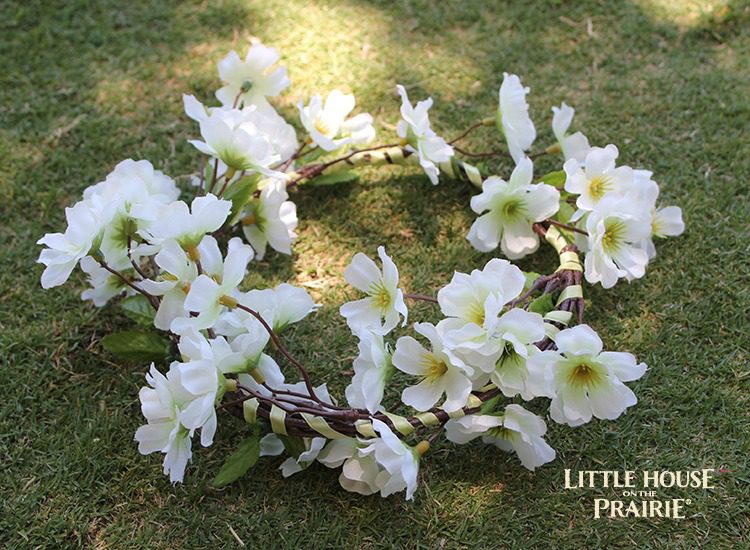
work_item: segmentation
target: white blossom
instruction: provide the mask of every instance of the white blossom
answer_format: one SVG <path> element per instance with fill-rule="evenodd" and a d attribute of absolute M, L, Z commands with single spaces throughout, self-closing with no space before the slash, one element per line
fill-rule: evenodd
<path fill-rule="evenodd" d="M 641 243 L 651 235 L 651 220 L 648 209 L 640 202 L 627 195 L 610 195 L 599 201 L 586 220 L 587 240 L 585 260 L 585 275 L 587 282 L 594 283 L 600 282 L 603 288 L 612 288 L 620 277 L 624 277 L 630 280 L 642 277 L 649 259 L 646 251 L 641 248 Z"/>
<path fill-rule="evenodd" d="M 551 416 L 556 422 L 576 426 L 589 422 L 593 416 L 602 419 L 616 419 L 629 407 L 637 403 L 636 395 L 622 383 L 639 379 L 646 371 L 646 363 L 637 363 L 633 354 L 620 352 L 602 352 L 603 344 L 597 333 L 587 325 L 579 325 L 559 332 L 554 338 L 558 351 L 546 351 L 531 357 L 529 361 L 551 370 L 555 394 L 550 407 Z"/>
<path fill-rule="evenodd" d="M 447 439 L 456 443 L 462 444 L 481 436 L 483 442 L 494 445 L 503 450 L 510 452 L 516 452 L 525 468 L 532 470 L 555 459 L 556 453 L 543 438 L 547 430 L 545 422 L 541 418 L 526 410 L 519 405 L 511 404 L 506 407 L 503 415 L 471 415 L 449 421 L 445 426 Z"/>
<path fill-rule="evenodd" d="M 249 132 L 257 132 L 269 142 L 274 154 L 279 156 L 279 162 L 289 159 L 298 147 L 295 129 L 270 105 L 270 104 L 240 110 L 243 126 L 247 126 Z M 206 107 L 193 96 L 184 94 L 183 98 L 184 108 L 187 115 L 200 124 L 208 119 L 210 114 L 219 109 L 227 111 L 233 111 L 227 107 Z M 225 173 L 227 166 L 222 161 L 217 172 L 220 175 Z"/>
<path fill-rule="evenodd" d="M 248 203 L 241 219 L 242 229 L 245 237 L 255 251 L 258 260 L 263 259 L 266 249 L 269 245 L 277 251 L 286 254 L 291 254 L 291 244 L 297 236 L 295 232 L 298 222 L 295 203 L 288 200 L 285 181 L 277 179 L 269 179 L 264 182 L 259 198 Z"/>
<path fill-rule="evenodd" d="M 160 451 L 165 454 L 163 464 L 164 474 L 169 474 L 171 483 L 182 482 L 186 466 L 191 457 L 191 439 L 193 432 L 182 425 L 179 418 L 181 404 L 189 399 L 189 395 L 180 386 L 176 363 L 172 364 L 166 377 L 157 371 L 153 363 L 146 377 L 148 387 L 142 387 L 139 393 L 142 412 L 147 421 L 146 425 L 139 427 L 135 434 L 135 439 L 139 445 L 139 452 L 144 455 Z"/>
<path fill-rule="evenodd" d="M 281 332 L 290 324 L 300 321 L 315 309 L 316 305 L 308 293 L 302 288 L 283 283 L 272 289 L 256 289 L 235 295 L 239 303 L 259 313 L 275 332 Z M 217 333 L 232 337 L 244 333 L 248 322 L 256 323 L 255 317 L 251 314 L 240 309 L 233 309 L 222 314 L 214 327 Z"/>
<path fill-rule="evenodd" d="M 373 419 L 373 428 L 380 436 L 359 452 L 363 456 L 373 455 L 378 464 L 382 467 L 375 480 L 375 485 L 379 488 L 381 496 L 386 497 L 397 492 L 406 490 L 406 500 L 411 500 L 416 489 L 419 464 L 419 456 L 417 451 L 399 439 L 386 424 L 377 419 Z"/>
<path fill-rule="evenodd" d="M 101 235 L 102 227 L 101 218 L 93 208 L 89 201 L 82 201 L 70 208 L 65 208 L 65 214 L 68 225 L 64 233 L 47 233 L 37 243 L 48 247 L 41 251 L 38 261 L 46 266 L 41 278 L 41 286 L 46 289 L 61 285 L 66 282 L 72 271 L 83 257 L 89 254 L 96 241 Z"/>
<path fill-rule="evenodd" d="M 433 184 L 438 184 L 438 178 L 439 170 L 437 164 L 449 161 L 454 153 L 453 149 L 443 138 L 439 136 L 431 129 L 428 112 L 433 103 L 432 98 L 418 102 L 416 107 L 412 107 L 404 86 L 398 85 L 397 89 L 402 99 L 402 104 L 400 109 L 401 117 L 397 125 L 397 135 L 408 143 L 407 150 L 417 154 L 421 166 Z"/>
<path fill-rule="evenodd" d="M 285 67 L 278 66 L 274 68 L 280 57 L 276 49 L 259 43 L 251 46 L 244 60 L 233 50 L 219 62 L 218 67 L 219 76 L 224 86 L 215 92 L 217 98 L 224 106 L 233 106 L 236 98 L 241 91 L 245 90 L 240 97 L 240 102 L 245 105 L 257 104 L 262 105 L 267 104 L 267 98 L 277 96 L 290 84 Z"/>
<path fill-rule="evenodd" d="M 649 211 L 651 222 L 651 228 L 649 237 L 643 240 L 639 246 L 647 252 L 649 259 L 655 258 L 656 254 L 653 238 L 663 238 L 671 236 L 678 236 L 683 233 L 685 227 L 682 217 L 682 210 L 676 206 L 658 207 L 657 202 L 659 191 L 659 185 L 651 179 L 652 173 L 645 170 L 634 170 L 638 198 Z"/>
<path fill-rule="evenodd" d="M 386 383 L 393 370 L 390 354 L 383 340 L 383 336 L 365 328 L 359 334 L 359 354 L 353 363 L 354 375 L 350 384 L 346 389 L 345 394 L 350 407 L 366 409 L 372 414 L 384 409 L 381 405 Z"/>
<path fill-rule="evenodd" d="M 633 169 L 627 166 L 616 167 L 615 162 L 619 153 L 615 145 L 609 144 L 605 148 L 593 147 L 587 154 L 584 161 L 580 162 L 574 158 L 568 159 L 565 163 L 563 168 L 566 174 L 565 190 L 570 193 L 578 195 L 576 202 L 577 207 L 583 212 L 588 212 L 594 209 L 595 205 L 609 193 L 625 193 L 633 188 L 634 180 Z"/>
<path fill-rule="evenodd" d="M 359 451 L 364 448 L 363 444 L 353 439 L 337 439 L 328 443 L 318 456 L 318 461 L 330 468 L 342 467 L 342 471 L 339 477 L 339 482 L 345 490 L 363 495 L 370 495 L 378 492 L 377 478 L 381 470 L 373 453 L 364 455 Z"/>
<path fill-rule="evenodd" d="M 184 304 L 185 310 L 198 313 L 197 317 L 178 319 L 188 325 L 200 329 L 211 327 L 216 321 L 224 305 L 223 301 L 225 296 L 231 296 L 240 284 L 244 278 L 247 265 L 253 256 L 253 249 L 241 243 L 240 239 L 235 237 L 229 241 L 227 253 L 220 276 L 216 274 L 212 277 L 205 274 L 199 275 L 191 285 Z M 173 322 L 172 327 L 177 333 L 181 331 Z"/>
<path fill-rule="evenodd" d="M 143 235 L 147 240 L 161 242 L 167 239 L 175 239 L 186 251 L 198 245 L 205 235 L 219 229 L 224 223 L 231 209 L 232 202 L 220 199 L 211 194 L 207 195 L 194 198 L 190 207 L 183 201 L 176 201 L 160 208 L 158 219 L 154 221 Z"/>
<path fill-rule="evenodd" d="M 574 159 L 580 163 L 584 162 L 587 155 L 591 148 L 585 135 L 579 131 L 572 134 L 566 134 L 569 128 L 575 113 L 574 109 L 563 102 L 560 107 L 552 107 L 553 115 L 553 119 L 552 124 L 553 132 L 559 144 L 565 160 Z"/>
<path fill-rule="evenodd" d="M 536 131 L 533 122 L 529 116 L 526 96 L 531 90 L 527 87 L 523 87 L 520 79 L 517 75 L 504 73 L 503 81 L 499 90 L 499 104 L 497 114 L 498 124 L 504 135 L 511 155 L 516 163 L 520 162 L 536 138 Z"/>
<path fill-rule="evenodd" d="M 203 140 L 188 140 L 196 149 L 209 156 L 219 159 L 230 168 L 237 171 L 254 171 L 269 176 L 277 175 L 270 167 L 281 159 L 268 137 L 262 130 L 258 119 L 259 115 L 255 106 L 250 106 L 242 109 L 213 109 L 208 112 L 207 116 L 199 121 L 200 130 Z"/>
<path fill-rule="evenodd" d="M 298 105 L 301 121 L 308 133 L 312 142 L 325 151 L 333 151 L 345 145 L 352 144 L 358 145 L 370 143 L 375 138 L 375 131 L 372 125 L 372 116 L 364 113 L 348 118 L 355 105 L 355 99 L 353 94 L 345 94 L 338 90 L 333 90 L 328 94 L 324 104 L 320 95 L 314 95 L 306 107 L 301 100 Z"/>
<path fill-rule="evenodd" d="M 466 239 L 477 249 L 484 252 L 493 251 L 499 244 L 505 256 L 511 259 L 518 259 L 537 250 L 539 245 L 539 238 L 532 228 L 533 223 L 544 220 L 552 216 L 558 211 L 560 196 L 558 190 L 547 184 L 532 184 L 533 162 L 527 157 L 523 157 L 514 169 L 508 183 L 496 176 L 489 177 L 483 182 L 482 193 L 471 198 L 471 209 L 481 216 L 475 220 Z"/>
<path fill-rule="evenodd" d="M 384 247 L 380 246 L 377 251 L 382 263 L 382 270 L 378 269 L 374 261 L 362 253 L 355 254 L 350 265 L 345 269 L 344 276 L 346 281 L 360 291 L 367 293 L 366 298 L 347 303 L 341 306 L 340 313 L 346 318 L 348 326 L 355 333 L 367 328 L 382 334 L 387 334 L 398 324 L 399 316 L 403 316 L 402 327 L 406 325 L 408 314 L 402 290 L 398 288 L 399 282 L 399 274 L 396 266 L 386 253 Z"/>
<path fill-rule="evenodd" d="M 446 351 L 443 336 L 435 326 L 429 323 L 415 323 L 415 330 L 430 341 L 431 347 L 429 351 L 411 336 L 405 336 L 398 339 L 392 359 L 393 365 L 402 372 L 422 378 L 420 382 L 403 390 L 401 398 L 404 403 L 420 411 L 426 411 L 435 406 L 442 396 L 447 396 L 441 407 L 445 412 L 453 412 L 464 407 L 472 388 L 471 377 L 474 371 L 469 367 L 454 361 Z"/>
<path fill-rule="evenodd" d="M 91 300 L 95 306 L 100 307 L 104 306 L 109 300 L 124 293 L 132 295 L 136 292 L 122 281 L 122 279 L 104 268 L 95 260 L 91 256 L 87 256 L 81 259 L 80 264 L 81 270 L 88 275 L 90 287 L 81 293 L 82 300 Z M 119 264 L 112 265 L 111 268 L 121 273 L 126 272 L 131 268 L 129 261 L 125 260 Z"/>

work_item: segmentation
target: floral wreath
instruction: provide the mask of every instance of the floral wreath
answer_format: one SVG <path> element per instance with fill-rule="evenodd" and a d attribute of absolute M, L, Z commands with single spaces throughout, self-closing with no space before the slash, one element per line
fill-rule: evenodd
<path fill-rule="evenodd" d="M 41 238 L 42 287 L 61 286 L 78 264 L 92 284 L 81 296 L 99 306 L 125 294 L 120 307 L 139 324 L 165 331 L 168 341 L 155 332 L 129 331 L 104 336 L 102 343 L 112 353 L 142 360 L 174 358 L 164 375 L 152 363 L 139 397 L 146 423 L 134 434 L 141 454 L 164 453 L 163 469 L 172 482 L 182 482 L 197 431 L 203 447 L 213 444 L 219 408 L 245 420 L 250 432 L 218 472 L 213 484 L 221 487 L 239 478 L 263 456 L 289 454 L 280 469 L 286 478 L 316 461 L 340 470 L 341 487 L 364 495 L 403 492 L 412 500 L 421 458 L 440 434 L 459 445 L 477 438 L 517 455 L 524 466 L 532 470 L 556 458 L 545 438 L 546 422 L 518 404 L 536 398 L 550 398 L 549 416 L 556 422 L 578 427 L 594 418 L 615 420 L 638 400 L 624 383 L 639 379 L 647 368 L 630 353 L 604 351 L 597 333 L 584 323 L 583 279 L 606 288 L 641 277 L 655 252 L 652 238 L 679 235 L 684 229 L 679 207 L 656 208 L 659 189 L 650 172 L 616 165 L 617 147 L 591 147 L 583 133 L 567 133 L 575 111 L 564 103 L 552 109 L 555 144 L 536 154 L 528 154 L 537 135 L 519 76 L 504 73 L 496 116 L 475 123 L 450 142 L 435 134 L 430 125 L 431 98 L 412 105 L 403 86 L 396 86 L 402 101 L 395 143 L 372 146 L 376 134 L 369 113 L 353 115 L 355 96 L 336 90 L 297 105 L 305 137 L 299 144 L 296 132 L 268 102 L 291 83 L 275 49 L 254 43 L 243 61 L 234 50 L 217 64 L 223 86 L 215 93 L 222 106 L 206 107 L 190 94 L 183 97 L 186 115 L 198 123 L 202 139 L 189 142 L 208 158 L 200 175 L 191 177 L 197 191 L 190 205 L 178 199 L 180 192 L 174 181 L 145 161 L 124 160 L 101 182 L 86 189 L 80 202 L 66 209 L 67 229 Z M 340 306 L 340 312 L 360 344 L 344 406 L 336 403 L 323 384 L 315 387 L 305 366 L 288 351 L 279 334 L 317 308 L 306 290 L 284 283 L 272 289 L 238 290 L 251 259 L 262 259 L 268 248 L 290 255 L 298 219 L 287 190 L 305 184 L 331 184 L 356 180 L 356 166 L 419 164 L 434 185 L 441 174 L 482 189 L 469 203 L 478 216 L 466 238 L 480 252 L 499 250 L 511 261 L 537 251 L 541 240 L 555 248 L 560 266 L 552 274 L 525 273 L 506 259 L 495 258 L 469 274 L 456 272 L 436 297 L 402 291 L 397 268 L 382 246 L 377 249 L 380 266 L 363 253 L 355 254 L 343 277 L 366 297 Z M 408 318 L 407 300 L 434 302 L 445 317 L 438 324 L 414 323 L 419 339 L 403 335 L 392 345 L 386 337 Z M 507 151 L 473 154 L 457 146 L 470 132 L 495 125 L 507 144 Z M 396 370 L 416 380 L 399 394 L 401 403 L 414 411 L 411 415 L 394 414 L 382 406 L 384 393 Z M 516 166 L 506 181 L 456 157 L 512 158 Z M 564 167 L 534 180 L 532 158 L 561 153 Z M 274 357 L 294 368 L 301 380 L 289 384 Z"/>

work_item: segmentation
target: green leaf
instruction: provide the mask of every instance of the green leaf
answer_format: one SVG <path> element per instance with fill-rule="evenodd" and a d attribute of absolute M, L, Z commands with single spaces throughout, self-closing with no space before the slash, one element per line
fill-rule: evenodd
<path fill-rule="evenodd" d="M 543 316 L 554 309 L 555 306 L 551 294 L 544 294 L 532 301 L 528 308 L 528 311 L 538 313 Z"/>
<path fill-rule="evenodd" d="M 292 457 L 296 459 L 298 458 L 300 454 L 306 451 L 306 447 L 302 438 L 295 436 L 291 436 L 277 435 L 282 442 L 288 454 Z"/>
<path fill-rule="evenodd" d="M 204 189 L 208 189 L 208 188 L 213 180 L 213 166 L 214 162 L 213 159 L 209 159 L 206 163 L 204 169 Z"/>
<path fill-rule="evenodd" d="M 354 181 L 358 179 L 359 175 L 353 170 L 342 170 L 334 172 L 328 173 L 313 179 L 306 183 L 306 185 L 323 186 Z"/>
<path fill-rule="evenodd" d="M 528 290 L 533 284 L 541 275 L 535 272 L 524 272 L 525 282 L 523 290 L 524 292 Z"/>
<path fill-rule="evenodd" d="M 234 225 L 238 220 L 244 207 L 249 201 L 256 189 L 259 179 L 259 175 L 255 174 L 250 176 L 245 176 L 238 181 L 231 184 L 223 194 L 223 198 L 232 202 L 232 206 L 227 223 L 228 226 Z"/>
<path fill-rule="evenodd" d="M 575 212 L 575 208 L 567 202 L 560 202 L 560 208 L 553 218 L 554 219 L 563 223 L 568 223 Z"/>
<path fill-rule="evenodd" d="M 223 487 L 235 481 L 241 477 L 252 467 L 256 464 L 260 456 L 260 438 L 259 434 L 254 434 L 241 442 L 236 451 L 231 454 L 226 460 L 218 473 L 212 481 L 212 485 L 218 488 Z"/>
<path fill-rule="evenodd" d="M 135 361 L 144 362 L 162 360 L 168 356 L 169 352 L 169 345 L 168 341 L 157 334 L 152 332 L 128 331 L 121 332 L 110 334 L 102 338 L 101 342 L 103 347 L 112 354 Z"/>
<path fill-rule="evenodd" d="M 302 160 L 304 161 L 303 164 L 308 164 L 318 159 L 328 152 L 319 147 L 316 148 L 309 152 L 303 155 Z"/>
<path fill-rule="evenodd" d="M 560 187 L 564 186 L 566 179 L 566 174 L 563 170 L 551 172 L 542 176 L 541 181 L 551 186 Z"/>
<path fill-rule="evenodd" d="M 139 325 L 148 327 L 152 326 L 155 315 L 155 311 L 146 297 L 142 295 L 135 295 L 127 298 L 121 302 L 120 306 L 128 317 L 134 321 Z"/>

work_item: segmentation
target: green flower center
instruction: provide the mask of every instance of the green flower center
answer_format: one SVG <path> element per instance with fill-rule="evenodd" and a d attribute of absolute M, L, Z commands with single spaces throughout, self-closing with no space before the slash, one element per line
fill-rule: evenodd
<path fill-rule="evenodd" d="M 605 175 L 598 175 L 589 180 L 589 192 L 593 199 L 600 200 L 608 191 L 612 190 L 613 183 L 610 177 Z"/>
<path fill-rule="evenodd" d="M 605 377 L 605 373 L 601 366 L 596 364 L 590 363 L 580 362 L 572 368 L 568 374 L 567 382 L 573 386 L 581 388 L 590 388 L 595 387 L 604 381 Z"/>
<path fill-rule="evenodd" d="M 388 309 L 392 303 L 392 297 L 388 289 L 387 289 L 382 281 L 371 284 L 369 294 L 374 304 L 382 310 Z"/>
<path fill-rule="evenodd" d="M 619 249 L 624 239 L 626 232 L 626 226 L 624 222 L 620 220 L 607 220 L 605 223 L 605 232 L 602 238 L 602 245 L 606 253 L 610 253 Z"/>
<path fill-rule="evenodd" d="M 506 440 L 511 442 L 517 439 L 520 435 L 519 433 L 513 430 L 508 429 L 503 426 L 498 426 L 500 427 L 495 427 L 488 430 L 487 433 L 492 438 Z"/>
<path fill-rule="evenodd" d="M 516 197 L 512 197 L 505 201 L 500 210 L 502 217 L 507 220 L 513 220 L 523 216 L 526 210 L 526 204 L 523 199 Z"/>

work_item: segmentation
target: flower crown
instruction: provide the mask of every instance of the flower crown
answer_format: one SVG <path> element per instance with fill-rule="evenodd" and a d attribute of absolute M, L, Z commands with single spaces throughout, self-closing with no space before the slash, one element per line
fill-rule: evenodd
<path fill-rule="evenodd" d="M 219 107 L 206 107 L 193 96 L 183 96 L 186 115 L 199 124 L 201 139 L 189 142 L 207 158 L 200 174 L 192 177 L 195 198 L 187 205 L 174 181 L 145 161 L 124 160 L 103 181 L 85 189 L 82 200 L 66 210 L 67 229 L 41 238 L 42 287 L 63 285 L 78 264 L 92 284 L 81 296 L 100 307 L 117 297 L 124 312 L 142 326 L 163 330 L 168 340 L 148 329 L 108 335 L 101 342 L 111 352 L 143 361 L 173 359 L 165 375 L 152 363 L 139 395 L 146 422 L 134 435 L 141 454 L 164 453 L 163 469 L 172 482 L 182 482 L 197 432 L 203 447 L 213 444 L 219 409 L 246 421 L 249 432 L 213 480 L 218 487 L 238 479 L 264 455 L 289 455 L 280 467 L 285 478 L 316 462 L 341 470 L 339 481 L 346 491 L 386 496 L 401 491 L 413 499 L 421 457 L 441 433 L 456 444 L 478 439 L 517 454 L 522 464 L 532 470 L 554 459 L 556 453 L 545 440 L 546 422 L 519 404 L 537 398 L 549 398 L 551 420 L 574 427 L 596 418 L 615 420 L 638 400 L 624 383 L 639 379 L 647 368 L 630 353 L 604 351 L 601 339 L 584 321 L 583 280 L 609 289 L 621 279 L 639 279 L 655 254 L 653 238 L 678 235 L 684 230 L 679 207 L 657 207 L 659 188 L 651 172 L 617 164 L 616 146 L 592 147 L 582 132 L 568 133 L 575 110 L 565 104 L 552 108 L 555 144 L 535 154 L 529 153 L 537 135 L 525 101 L 529 91 L 516 75 L 504 73 L 496 115 L 477 122 L 450 142 L 434 133 L 429 122 L 430 98 L 412 105 L 404 86 L 396 86 L 402 101 L 395 142 L 376 146 L 372 116 L 355 114 L 355 96 L 336 90 L 297 105 L 304 139 L 268 103 L 291 83 L 275 49 L 255 43 L 243 61 L 234 50 L 219 62 Z M 321 385 L 314 385 L 305 366 L 286 349 L 280 334 L 316 310 L 306 290 L 284 283 L 275 288 L 240 291 L 250 261 L 262 259 L 269 248 L 290 255 L 298 219 L 287 191 L 298 186 L 354 181 L 357 166 L 418 164 L 434 185 L 442 175 L 480 188 L 469 204 L 477 216 L 466 239 L 481 252 L 500 250 L 507 259 L 493 258 L 481 269 L 456 274 L 435 296 L 404 292 L 397 267 L 381 245 L 377 250 L 379 263 L 359 252 L 342 275 L 363 297 L 339 309 L 359 344 L 343 406 Z M 409 301 L 433 302 L 444 317 L 437 323 L 414 323 L 415 335 L 389 339 L 396 326 L 406 326 Z M 559 256 L 559 267 L 552 274 L 525 273 L 510 262 L 535 252 L 544 240 Z M 508 151 L 475 154 L 459 147 L 460 140 L 483 127 L 497 127 Z M 396 370 L 414 380 L 400 394 L 402 415 L 385 409 L 383 399 Z M 459 158 L 513 159 L 515 166 L 507 181 Z M 534 178 L 532 158 L 560 154 L 563 169 Z M 277 360 L 294 369 L 299 380 L 289 383 Z"/>

